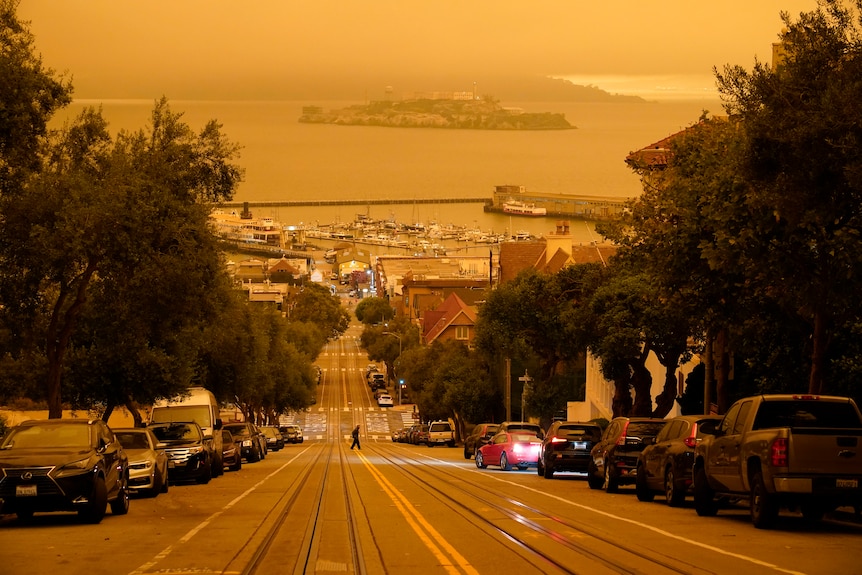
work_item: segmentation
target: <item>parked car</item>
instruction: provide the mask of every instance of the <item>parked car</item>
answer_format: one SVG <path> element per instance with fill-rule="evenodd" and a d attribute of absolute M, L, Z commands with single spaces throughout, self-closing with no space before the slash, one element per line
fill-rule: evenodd
<path fill-rule="evenodd" d="M 531 466 L 537 466 L 542 442 L 536 435 L 529 430 L 519 430 L 510 432 L 498 432 L 489 443 L 480 447 L 476 454 L 475 461 L 478 468 L 483 469 L 490 465 L 499 466 L 503 471 L 507 471 L 514 467 L 524 470 Z"/>
<path fill-rule="evenodd" d="M 284 438 L 286 443 L 302 443 L 304 439 L 302 430 L 300 426 L 295 424 L 290 424 L 281 427 L 280 430 Z"/>
<path fill-rule="evenodd" d="M 379 407 L 393 407 L 394 404 L 392 396 L 388 394 L 381 394 L 377 399 Z"/>
<path fill-rule="evenodd" d="M 283 437 L 278 428 L 271 426 L 262 426 L 260 429 L 266 440 L 267 446 L 267 450 L 277 451 L 284 448 L 285 442 Z"/>
<path fill-rule="evenodd" d="M 473 427 L 472 432 L 464 439 L 464 458 L 469 459 L 474 456 L 479 447 L 488 443 L 492 436 L 496 434 L 499 428 L 499 424 L 491 423 L 479 423 Z"/>
<path fill-rule="evenodd" d="M 426 443 L 428 447 L 432 447 L 436 445 L 446 445 L 450 447 L 455 447 L 455 442 L 454 431 L 451 425 L 448 421 L 434 421 L 429 425 Z"/>
<path fill-rule="evenodd" d="M 222 426 L 219 405 L 214 395 L 210 390 L 200 387 L 192 387 L 187 390 L 187 394 L 167 400 L 159 401 L 153 406 L 150 417 L 150 423 L 164 423 L 193 421 L 199 425 L 203 433 L 205 446 L 209 452 L 209 457 L 213 464 L 213 476 L 218 476 L 223 473 L 221 436 L 218 432 Z"/>
<path fill-rule="evenodd" d="M 536 435 L 539 439 L 543 439 L 545 435 L 544 431 L 541 426 L 535 423 L 520 421 L 505 421 L 500 424 L 497 432 L 506 432 L 527 431 Z"/>
<path fill-rule="evenodd" d="M 0 513 L 15 513 L 21 521 L 30 519 L 35 512 L 76 511 L 83 522 L 100 523 L 109 504 L 114 515 L 125 515 L 129 510 L 128 469 L 128 456 L 112 430 L 101 420 L 52 419 L 26 421 L 10 429 L 0 445 Z"/>
<path fill-rule="evenodd" d="M 587 473 L 591 451 L 594 445 L 601 440 L 602 430 L 599 424 L 570 421 L 554 421 L 543 440 L 537 470 L 538 475 L 551 479 L 556 471 Z"/>
<path fill-rule="evenodd" d="M 392 431 L 391 436 L 392 442 L 401 442 L 407 430 L 406 428 L 400 428 Z"/>
<path fill-rule="evenodd" d="M 205 441 L 202 429 L 196 422 L 150 423 L 148 427 L 159 441 L 158 447 L 164 450 L 168 457 L 169 476 L 174 483 L 179 480 L 192 480 L 204 484 L 208 483 L 213 476 L 213 461 Z"/>
<path fill-rule="evenodd" d="M 429 426 L 425 424 L 421 424 L 412 427 L 410 432 L 408 442 L 411 444 L 417 445 L 426 443 L 428 436 L 428 432 Z"/>
<path fill-rule="evenodd" d="M 242 464 L 241 445 L 236 441 L 231 432 L 226 429 L 222 429 L 223 457 L 223 465 L 231 471 L 237 471 L 241 470 Z"/>
<path fill-rule="evenodd" d="M 164 450 L 158 448 L 158 440 L 150 429 L 144 428 L 118 428 L 113 431 L 129 457 L 129 488 L 131 492 L 145 494 L 153 497 L 160 493 L 167 493 L 169 488 L 168 473 L 168 457 Z"/>
<path fill-rule="evenodd" d="M 638 458 L 636 474 L 636 488 L 637 496 L 640 501 L 652 501 L 657 493 L 663 493 L 669 506 L 678 506 L 683 503 L 687 494 L 691 491 L 693 466 L 696 445 L 703 439 L 703 424 L 711 421 L 713 425 L 722 418 L 716 415 L 688 415 L 671 418 L 655 439 L 654 443 L 645 447 Z"/>
<path fill-rule="evenodd" d="M 587 473 L 588 484 L 591 489 L 603 488 L 609 493 L 617 492 L 619 485 L 629 485 L 635 483 L 638 456 L 647 445 L 653 443 L 655 438 L 666 424 L 668 420 L 653 418 L 640 418 L 616 417 L 610 422 L 601 439 L 592 449 Z"/>
<path fill-rule="evenodd" d="M 853 399 L 848 397 L 805 394 L 768 394 L 742 398 L 733 403 L 716 427 L 696 446 L 693 473 L 694 508 L 699 516 L 713 516 L 718 512 L 722 501 L 748 499 L 751 522 L 757 529 L 769 529 L 777 521 L 781 508 L 797 509 L 807 521 L 819 520 L 826 513 L 844 506 L 859 509 L 862 504 L 862 460 L 859 456 L 859 447 L 862 436 L 862 414 Z"/>
<path fill-rule="evenodd" d="M 245 422 L 239 423 L 229 423 L 224 425 L 224 429 L 227 429 L 233 436 L 235 440 L 241 446 L 241 457 L 250 463 L 259 462 L 264 456 L 263 448 L 261 445 L 257 429 L 252 423 Z"/>

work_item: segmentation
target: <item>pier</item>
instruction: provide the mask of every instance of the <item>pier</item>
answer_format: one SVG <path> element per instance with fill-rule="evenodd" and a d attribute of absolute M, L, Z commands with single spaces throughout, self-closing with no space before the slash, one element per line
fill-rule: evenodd
<path fill-rule="evenodd" d="M 260 201 L 228 202 L 221 205 L 227 208 L 241 208 L 248 207 L 267 208 L 321 206 L 343 206 L 356 205 L 365 206 L 369 205 L 426 204 L 482 203 L 489 204 L 492 200 L 486 197 L 458 197 L 456 198 L 435 198 L 413 199 L 347 199 L 325 200 L 294 200 Z"/>

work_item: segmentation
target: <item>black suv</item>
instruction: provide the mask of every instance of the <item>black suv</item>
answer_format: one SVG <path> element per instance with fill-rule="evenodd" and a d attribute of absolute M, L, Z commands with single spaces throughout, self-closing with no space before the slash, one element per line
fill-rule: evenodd
<path fill-rule="evenodd" d="M 556 471 L 563 471 L 587 473 L 591 451 L 594 445 L 601 440 L 602 430 L 598 424 L 567 421 L 554 421 L 543 440 L 537 467 L 538 475 L 551 479 Z"/>
<path fill-rule="evenodd" d="M 206 485 L 214 475 L 213 462 L 201 428 L 196 422 L 173 422 L 169 423 L 152 423 L 148 425 L 159 441 L 158 447 L 166 452 L 168 459 L 169 478 L 172 483 L 177 480 L 190 479 Z"/>
<path fill-rule="evenodd" d="M 635 483 L 638 456 L 646 446 L 654 442 L 655 438 L 666 424 L 668 420 L 653 418 L 640 418 L 618 417 L 612 420 L 599 441 L 592 449 L 587 473 L 589 487 L 593 489 L 603 488 L 609 493 L 616 492 L 620 485 L 629 485 Z"/>
<path fill-rule="evenodd" d="M 129 510 L 128 469 L 128 457 L 110 428 L 102 420 L 53 419 L 26 421 L 12 428 L 0 444 L 0 513 L 16 513 L 22 521 L 31 518 L 34 512 L 51 511 L 77 511 L 81 519 L 90 523 L 99 523 L 105 515 L 108 503 L 114 515 L 125 515 Z"/>
<path fill-rule="evenodd" d="M 225 424 L 224 428 L 231 432 L 234 437 L 235 442 L 241 446 L 241 455 L 246 461 L 251 463 L 259 461 L 265 457 L 265 445 L 261 445 L 260 433 L 254 424 L 247 422 Z"/>
<path fill-rule="evenodd" d="M 654 444 L 646 446 L 639 456 L 636 475 L 636 488 L 637 496 L 640 501 L 652 501 L 657 493 L 663 493 L 669 506 L 680 506 L 684 501 L 687 493 L 691 490 L 692 484 L 695 447 L 703 436 L 702 429 L 705 424 L 713 426 L 723 417 L 715 415 L 688 415 L 672 418 L 656 437 Z"/>

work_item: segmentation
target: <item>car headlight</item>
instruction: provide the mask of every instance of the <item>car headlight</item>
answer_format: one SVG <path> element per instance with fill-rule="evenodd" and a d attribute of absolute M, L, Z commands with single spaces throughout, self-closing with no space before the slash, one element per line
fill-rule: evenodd
<path fill-rule="evenodd" d="M 197 454 L 201 453 L 205 450 L 205 446 L 196 446 L 189 448 L 189 453 L 193 454 Z"/>
<path fill-rule="evenodd" d="M 91 459 L 89 457 L 83 459 L 68 463 L 61 467 L 58 471 L 57 476 L 60 477 L 67 475 L 74 475 L 86 470 L 90 467 L 90 463 Z"/>

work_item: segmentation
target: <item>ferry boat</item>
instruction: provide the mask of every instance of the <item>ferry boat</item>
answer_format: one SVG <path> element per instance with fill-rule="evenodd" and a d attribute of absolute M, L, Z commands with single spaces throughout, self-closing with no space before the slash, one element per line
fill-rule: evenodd
<path fill-rule="evenodd" d="M 539 207 L 534 204 L 528 204 L 520 201 L 510 200 L 503 203 L 502 206 L 503 212 L 512 215 L 537 216 L 547 216 L 547 209 L 544 207 Z"/>

